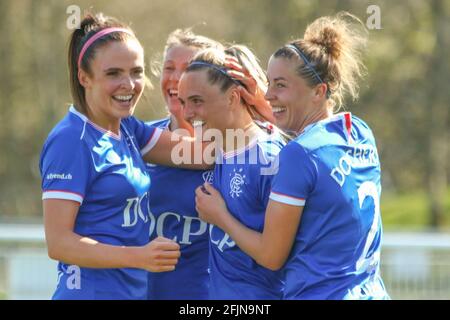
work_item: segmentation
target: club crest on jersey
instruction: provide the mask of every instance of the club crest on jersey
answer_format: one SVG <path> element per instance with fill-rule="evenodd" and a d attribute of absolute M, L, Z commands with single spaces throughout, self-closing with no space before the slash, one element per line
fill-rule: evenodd
<path fill-rule="evenodd" d="M 204 181 L 204 182 L 208 182 L 209 184 L 213 184 L 213 179 L 214 175 L 213 174 L 213 170 L 211 170 L 203 172 L 202 177 Z"/>
<path fill-rule="evenodd" d="M 239 197 L 242 192 L 241 186 L 245 183 L 245 180 L 246 176 L 241 174 L 243 170 L 241 167 L 237 172 L 236 169 L 233 169 L 234 176 L 231 178 L 230 183 L 230 195 L 232 198 Z"/>

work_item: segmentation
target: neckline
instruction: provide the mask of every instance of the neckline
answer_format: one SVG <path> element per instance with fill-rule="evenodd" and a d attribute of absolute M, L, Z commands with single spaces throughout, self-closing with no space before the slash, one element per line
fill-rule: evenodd
<path fill-rule="evenodd" d="M 239 155 L 254 147 L 261 139 L 261 138 L 266 137 L 264 131 L 262 130 L 255 124 L 256 125 L 256 129 L 260 131 L 255 135 L 249 142 L 246 146 L 233 150 L 226 152 L 222 149 L 220 150 L 223 158 L 226 159 Z M 249 130 L 248 128 L 253 127 L 251 126 L 255 123 L 252 122 L 245 131 Z"/>
<path fill-rule="evenodd" d="M 105 134 L 110 137 L 116 140 L 120 141 L 122 136 L 120 131 L 119 129 L 119 134 L 115 134 L 115 133 L 109 130 L 107 130 L 91 121 L 87 116 L 81 113 L 77 110 L 75 108 L 73 105 L 71 105 L 69 111 L 80 118 L 86 123 L 90 124 L 93 128 L 101 133 Z"/>
<path fill-rule="evenodd" d="M 302 135 L 313 128 L 315 126 L 319 124 L 329 123 L 330 122 L 340 119 L 347 120 L 347 118 L 351 119 L 351 113 L 349 112 L 340 112 L 324 119 L 318 121 L 310 124 L 305 127 L 302 132 L 298 134 L 298 136 Z"/>

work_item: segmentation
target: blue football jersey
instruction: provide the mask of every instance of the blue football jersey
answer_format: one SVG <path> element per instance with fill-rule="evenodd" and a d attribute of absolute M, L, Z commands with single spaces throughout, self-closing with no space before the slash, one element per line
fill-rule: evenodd
<path fill-rule="evenodd" d="M 208 299 L 209 281 L 208 265 L 209 251 L 209 239 L 207 229 L 207 223 L 200 219 L 195 208 L 195 189 L 206 181 L 212 183 L 213 170 L 205 171 L 199 171 L 175 168 L 151 164 L 147 164 L 147 168 L 152 180 L 152 185 L 150 189 L 150 215 L 151 219 L 150 240 L 160 236 L 174 240 L 180 245 L 181 255 L 174 271 L 161 273 L 149 273 L 149 293 L 148 298 L 152 300 L 173 300 L 184 299 L 201 300 Z M 170 117 L 149 123 L 162 129 L 166 129 L 170 122 Z"/>
<path fill-rule="evenodd" d="M 148 125 L 132 117 L 121 120 L 120 135 L 106 131 L 89 120 L 72 106 L 64 119 L 58 123 L 49 135 L 41 153 L 40 166 L 42 181 L 43 199 L 62 199 L 75 201 L 81 204 L 75 221 L 74 232 L 106 244 L 121 246 L 143 246 L 149 242 L 148 233 L 150 222 L 148 198 L 150 179 L 141 155 L 149 151 L 157 142 L 162 130 Z M 59 262 L 58 267 L 58 284 L 53 299 L 147 299 L 147 271 L 133 268 L 115 269 L 91 269 Z"/>
<path fill-rule="evenodd" d="M 298 206 L 304 206 L 300 224 L 291 253 L 285 265 L 286 280 L 285 299 L 389 299 L 380 276 L 380 256 L 382 229 L 379 202 L 381 190 L 380 179 L 380 165 L 374 137 L 369 127 L 361 120 L 349 113 L 343 113 L 309 126 L 280 152 L 279 171 L 274 179 L 270 198 L 275 201 Z"/>
<path fill-rule="evenodd" d="M 263 230 L 265 212 L 269 197 L 272 179 L 277 169 L 275 158 L 285 143 L 278 130 L 271 133 L 261 132 L 260 136 L 252 142 L 244 149 L 232 152 L 219 154 L 216 163 L 214 173 L 214 186 L 222 195 L 231 214 L 247 227 L 260 232 Z M 252 258 L 241 250 L 229 236 L 228 234 L 216 226 L 210 224 L 210 274 L 211 280 L 210 299 L 237 299 L 248 300 L 281 299 L 284 286 L 282 279 L 282 275 L 280 271 L 275 272 L 261 266 Z"/>

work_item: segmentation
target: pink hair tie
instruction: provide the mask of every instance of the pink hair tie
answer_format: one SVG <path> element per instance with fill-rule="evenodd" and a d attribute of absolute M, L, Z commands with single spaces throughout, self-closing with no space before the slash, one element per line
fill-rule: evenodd
<path fill-rule="evenodd" d="M 89 38 L 83 46 L 79 55 L 78 62 L 78 68 L 80 71 L 80 67 L 82 59 L 85 53 L 90 46 L 98 39 L 108 34 L 115 32 L 123 32 L 133 36 L 135 35 L 129 30 L 124 28 L 114 27 L 110 27 L 112 28 L 106 28 L 93 35 L 91 38 Z"/>

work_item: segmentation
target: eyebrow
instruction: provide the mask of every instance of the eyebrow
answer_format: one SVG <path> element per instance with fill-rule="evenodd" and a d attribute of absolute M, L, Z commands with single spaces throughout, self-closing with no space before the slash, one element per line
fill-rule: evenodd
<path fill-rule="evenodd" d="M 202 96 L 200 95 L 191 95 L 193 96 L 189 96 L 187 99 L 187 100 L 191 100 L 196 98 L 200 98 L 201 100 Z"/>
<path fill-rule="evenodd" d="M 176 62 L 175 60 L 165 60 L 163 64 L 163 66 L 167 64 L 174 64 L 175 66 Z M 191 63 L 187 62 L 185 62 L 181 64 L 183 65 L 181 66 L 186 66 L 186 67 Z"/>
<path fill-rule="evenodd" d="M 112 67 L 113 68 L 108 68 L 103 70 L 106 74 L 106 72 L 117 71 L 123 71 L 123 69 L 122 68 Z M 145 69 L 141 66 L 136 66 L 138 67 L 131 68 L 131 70 L 143 70 Z"/>
<path fill-rule="evenodd" d="M 287 81 L 284 77 L 278 77 L 274 79 L 274 81 L 278 81 L 282 80 Z"/>
<path fill-rule="evenodd" d="M 120 71 L 124 70 L 120 68 L 111 67 L 113 68 L 109 68 L 102 70 L 106 73 L 107 72 L 116 71 Z"/>

